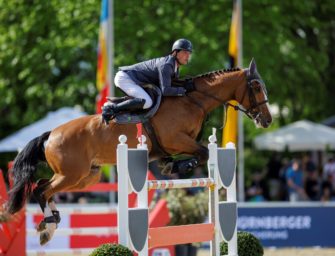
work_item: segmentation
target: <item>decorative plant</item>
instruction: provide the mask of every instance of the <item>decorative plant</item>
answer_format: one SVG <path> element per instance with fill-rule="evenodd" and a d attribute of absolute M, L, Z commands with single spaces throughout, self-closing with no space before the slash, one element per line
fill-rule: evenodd
<path fill-rule="evenodd" d="M 207 217 L 208 211 L 208 192 L 199 192 L 194 195 L 188 195 L 187 190 L 181 189 L 172 189 L 167 192 L 166 197 L 170 214 L 171 220 L 169 224 L 172 225 L 183 225 L 200 223 L 204 222 L 205 218 Z"/>
<path fill-rule="evenodd" d="M 264 252 L 263 248 L 258 238 L 257 238 L 252 234 L 248 232 L 242 231 L 238 231 L 237 235 L 238 249 L 238 255 L 241 256 L 263 256 Z M 223 242 L 220 245 L 220 254 L 223 255 L 227 255 L 228 253 L 228 247 L 227 243 Z"/>
<path fill-rule="evenodd" d="M 117 244 L 113 244 L 109 243 L 111 244 L 103 244 L 94 250 L 90 255 L 91 256 L 131 256 L 133 255 L 130 249 L 122 245 Z"/>

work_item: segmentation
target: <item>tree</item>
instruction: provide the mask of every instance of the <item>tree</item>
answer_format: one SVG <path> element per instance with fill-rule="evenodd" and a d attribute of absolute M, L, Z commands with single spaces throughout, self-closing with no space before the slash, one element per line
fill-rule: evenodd
<path fill-rule="evenodd" d="M 10 1 L 0 0 L 0 115 L 0 139 L 45 115 L 49 111 L 64 106 L 81 105 L 87 113 L 93 113 L 97 91 L 95 85 L 97 47 L 100 7 L 100 0 L 65 1 L 53 0 L 16 0 Z M 258 68 L 266 83 L 269 94 L 270 103 L 278 105 L 281 111 L 273 127 L 304 118 L 314 121 L 319 121 L 334 114 L 335 102 L 332 97 L 335 93 L 333 78 L 335 74 L 335 54 L 333 47 L 335 40 L 335 4 L 332 0 L 299 1 L 249 0 L 243 2 L 243 24 L 244 66 L 248 64 L 253 56 L 257 60 Z M 138 1 L 114 1 L 115 70 L 120 66 L 167 54 L 174 40 L 185 37 L 191 40 L 195 48 L 191 63 L 182 70 L 182 75 L 193 75 L 227 67 L 228 63 L 227 47 L 232 10 L 232 0 L 209 0 L 205 1 L 191 0 L 169 1 L 150 0 Z M 207 137 L 212 126 L 220 127 L 222 123 L 222 108 L 211 115 L 204 137 Z M 250 148 L 252 136 L 260 132 L 253 127 L 251 122 L 246 122 L 246 143 Z M 288 115 L 283 114 L 284 108 L 288 109 Z"/>
<path fill-rule="evenodd" d="M 0 17 L 1 21 L 0 28 L 0 92 L 1 96 L 0 109 L 1 118 L 0 123 L 0 138 L 40 118 L 50 110 L 55 110 L 62 106 L 70 106 L 78 104 L 89 110 L 93 108 L 94 100 L 96 95 L 95 82 L 97 31 L 99 23 L 99 10 L 98 1 L 85 1 L 85 5 L 77 1 L 26 1 L 19 0 L 15 1 L 1 1 Z"/>

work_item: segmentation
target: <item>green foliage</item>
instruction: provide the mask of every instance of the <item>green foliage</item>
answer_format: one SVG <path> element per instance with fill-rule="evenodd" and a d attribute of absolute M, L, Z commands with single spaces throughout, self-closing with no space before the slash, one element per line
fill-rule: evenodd
<path fill-rule="evenodd" d="M 88 1 L 83 2 L 67 1 L 63 2 L 55 0 L 47 1 L 40 0 L 30 1 L 17 0 L 15 1 L 0 1 L 0 8 L 0 61 L 0 94 L 2 99 L 0 103 L 0 112 L 2 117 L 0 121 L 0 138 L 44 116 L 48 111 L 57 109 L 63 106 L 73 106 L 77 104 L 82 105 L 84 109 L 92 111 L 96 95 L 95 82 L 97 31 L 99 24 L 99 1 Z"/>
<path fill-rule="evenodd" d="M 128 248 L 118 244 L 102 244 L 102 245 L 95 249 L 90 255 L 91 256 L 131 256 L 133 255 L 131 251 Z"/>
<path fill-rule="evenodd" d="M 96 76 L 97 48 L 101 0 L 66 1 L 50 0 L 16 0 L 10 1 L 0 0 L 0 126 L 0 139 L 41 118 L 48 112 L 64 106 L 81 105 L 86 112 L 93 114 L 97 92 L 95 84 Z M 295 1 L 251 0 L 243 2 L 243 66 L 247 67 L 252 57 L 256 59 L 259 71 L 267 86 L 270 103 L 278 105 L 280 111 L 272 127 L 280 126 L 299 119 L 308 119 L 312 121 L 319 121 L 334 114 L 335 102 L 331 96 L 335 94 L 333 79 L 335 75 L 335 52 L 333 48 L 335 41 L 335 5 L 333 0 L 313 1 Z M 232 7 L 232 0 L 209 0 L 205 1 L 189 0 L 171 1 L 146 0 L 142 1 L 114 1 L 114 71 L 120 66 L 168 54 L 175 39 L 185 37 L 192 41 L 195 49 L 190 64 L 181 68 L 181 75 L 194 75 L 227 67 L 229 58 L 227 54 Z M 213 126 L 218 128 L 222 126 L 223 109 L 216 109 L 210 116 L 205 126 L 203 138 L 207 139 Z M 257 130 L 247 118 L 245 124 L 246 150 L 252 152 L 251 139 L 263 130 Z M 257 162 L 249 165 L 257 169 Z M 284 109 L 288 109 L 288 114 L 284 114 Z M 246 167 L 250 164 L 247 158 Z"/>
<path fill-rule="evenodd" d="M 182 189 L 172 189 L 167 192 L 166 200 L 167 199 L 169 211 L 171 219 L 169 225 L 183 225 L 201 223 L 205 220 L 208 210 L 208 192 L 200 192 L 193 195 L 187 195 L 186 190 Z"/>
<path fill-rule="evenodd" d="M 250 233 L 243 231 L 238 231 L 237 235 L 238 249 L 238 255 L 241 256 L 263 256 L 264 252 L 263 248 L 259 240 L 255 236 Z M 221 242 L 220 245 L 220 254 L 223 255 L 227 255 L 228 253 L 228 244 L 225 242 Z"/>

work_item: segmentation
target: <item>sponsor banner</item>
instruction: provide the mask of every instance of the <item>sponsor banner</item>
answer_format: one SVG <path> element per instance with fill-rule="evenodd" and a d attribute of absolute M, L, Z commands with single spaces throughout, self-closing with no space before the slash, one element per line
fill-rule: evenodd
<path fill-rule="evenodd" d="M 270 247 L 309 247 L 314 246 L 331 247 L 335 247 L 335 223 L 334 219 L 335 213 L 335 206 L 324 206 L 308 205 L 293 207 L 288 204 L 288 206 L 284 206 L 282 205 L 277 207 L 269 204 L 263 204 L 265 205 L 248 207 L 244 206 L 239 206 L 238 211 L 238 230 L 244 230 L 252 233 L 261 240 L 263 246 Z"/>

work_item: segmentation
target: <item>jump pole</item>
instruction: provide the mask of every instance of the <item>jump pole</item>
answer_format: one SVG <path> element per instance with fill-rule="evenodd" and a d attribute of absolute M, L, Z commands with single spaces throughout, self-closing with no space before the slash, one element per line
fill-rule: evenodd
<path fill-rule="evenodd" d="M 117 149 L 117 163 L 119 195 L 118 214 L 118 223 L 119 243 L 135 250 L 141 256 L 148 256 L 148 248 L 170 245 L 197 242 L 210 241 L 210 256 L 220 255 L 220 244 L 221 236 L 228 244 L 228 256 L 237 256 L 236 224 L 237 218 L 236 185 L 235 179 L 236 161 L 236 152 L 233 144 L 227 145 L 227 148 L 217 148 L 215 132 L 209 137 L 209 158 L 208 163 L 209 177 L 202 179 L 191 179 L 160 181 L 147 181 L 148 157 L 148 152 L 144 136 L 136 149 L 128 149 L 126 136 L 122 135 L 119 138 L 119 143 Z M 209 187 L 209 223 L 153 228 L 148 228 L 148 189 L 186 188 L 189 187 Z M 128 194 L 133 191 L 138 194 L 138 208 L 128 208 Z M 227 189 L 227 202 L 219 202 L 218 191 L 222 186 Z"/>

